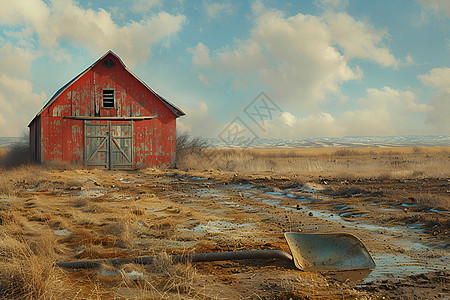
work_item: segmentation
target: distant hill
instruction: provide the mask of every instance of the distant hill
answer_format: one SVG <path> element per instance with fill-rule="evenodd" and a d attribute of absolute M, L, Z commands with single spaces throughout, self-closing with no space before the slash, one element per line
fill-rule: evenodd
<path fill-rule="evenodd" d="M 450 135 L 436 135 L 432 136 L 416 135 L 410 135 L 408 136 L 370 136 L 350 137 L 328 138 L 287 139 L 273 138 L 256 138 L 253 140 L 242 140 L 211 138 L 209 140 L 213 148 L 253 148 L 257 149 L 272 148 L 338 148 L 363 147 L 431 147 L 435 146 L 450 147 Z"/>
<path fill-rule="evenodd" d="M 0 137 L 0 148 L 9 148 L 14 144 L 20 141 L 23 138 L 17 137 Z"/>

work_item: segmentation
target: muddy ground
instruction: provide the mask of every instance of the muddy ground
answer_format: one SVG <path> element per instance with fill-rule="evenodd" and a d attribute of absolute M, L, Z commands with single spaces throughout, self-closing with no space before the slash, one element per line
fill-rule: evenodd
<path fill-rule="evenodd" d="M 199 263 L 192 264 L 198 277 L 191 283 L 199 286 L 200 293 L 184 295 L 188 298 L 239 299 L 450 299 L 449 255 L 450 249 L 449 231 L 450 225 L 450 211 L 437 205 L 419 203 L 414 196 L 426 190 L 429 196 L 450 199 L 450 178 L 416 179 L 371 179 L 350 181 L 331 178 L 313 177 L 299 179 L 295 176 L 279 176 L 267 174 L 236 174 L 228 172 L 210 171 L 197 172 L 147 169 L 140 171 L 56 170 L 49 172 L 48 178 L 35 185 L 19 184 L 20 193 L 13 199 L 1 199 L 3 210 L 7 206 L 20 213 L 27 236 L 35 239 L 46 230 L 52 230 L 58 241 L 55 261 L 153 255 L 163 252 L 173 254 L 268 249 L 290 251 L 283 237 L 284 232 L 311 232 L 316 233 L 339 232 L 351 233 L 363 241 L 377 264 L 377 268 L 369 273 L 310 273 L 297 270 L 293 264 L 285 262 L 257 260 Z M 144 297 L 136 289 L 115 284 L 119 271 L 109 267 L 108 272 L 104 270 L 65 270 L 76 283 L 74 289 L 83 283 L 87 285 L 95 279 L 99 299 Z M 175 295 L 183 297 L 184 292 L 178 290 Z M 160 296 L 169 300 L 171 293 Z"/>

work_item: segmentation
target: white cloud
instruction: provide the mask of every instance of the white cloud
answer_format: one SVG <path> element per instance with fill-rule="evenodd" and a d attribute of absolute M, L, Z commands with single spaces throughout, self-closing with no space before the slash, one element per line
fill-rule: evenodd
<path fill-rule="evenodd" d="M 430 97 L 429 104 L 430 108 L 427 115 L 426 123 L 430 124 L 441 133 L 448 134 L 450 126 L 450 68 L 446 67 L 434 68 L 428 74 L 420 75 L 418 76 L 424 85 L 437 88 L 439 89 Z"/>
<path fill-rule="evenodd" d="M 216 137 L 220 132 L 222 125 L 218 122 L 217 118 L 211 116 L 208 112 L 208 107 L 206 103 L 202 102 L 197 102 L 197 107 L 194 108 L 190 107 L 183 107 L 183 109 L 186 114 L 185 116 L 177 121 L 177 126 L 178 130 L 183 131 L 189 131 L 193 136 L 212 137 Z"/>
<path fill-rule="evenodd" d="M 137 13 L 146 13 L 150 11 L 153 7 L 159 5 L 161 1 L 157 0 L 133 0 L 132 3 L 131 10 Z"/>
<path fill-rule="evenodd" d="M 430 71 L 429 74 L 420 75 L 418 76 L 424 85 L 434 87 L 442 88 L 446 89 L 450 89 L 450 68 L 446 67 L 441 67 L 443 68 L 435 68 Z"/>
<path fill-rule="evenodd" d="M 388 49 L 382 43 L 383 39 L 388 36 L 386 29 L 378 30 L 368 23 L 356 20 L 345 12 L 336 13 L 332 12 L 326 12 L 324 17 L 332 34 L 332 38 L 339 46 L 343 48 L 345 58 L 348 60 L 355 58 L 363 58 L 371 60 L 381 65 L 388 67 L 397 67 L 399 62 Z"/>
<path fill-rule="evenodd" d="M 197 76 L 199 80 L 203 83 L 208 86 L 212 86 L 211 85 L 208 78 L 204 75 L 201 73 L 199 73 L 198 76 Z"/>
<path fill-rule="evenodd" d="M 215 19 L 219 17 L 221 15 L 226 13 L 230 13 L 233 11 L 233 7 L 231 3 L 229 2 L 222 2 L 224 3 L 214 2 L 204 1 L 205 8 L 208 16 L 208 20 Z"/>
<path fill-rule="evenodd" d="M 266 7 L 264 5 L 261 0 L 256 0 L 252 2 L 251 7 L 253 14 L 257 16 L 262 14 L 265 10 L 266 12 Z"/>
<path fill-rule="evenodd" d="M 341 85 L 346 82 L 361 79 L 363 75 L 358 65 L 350 65 L 354 58 L 366 59 L 387 67 L 397 67 L 399 62 L 382 42 L 387 36 L 386 29 L 378 30 L 366 22 L 358 21 L 345 13 L 328 10 L 320 17 L 300 13 L 289 17 L 276 10 L 266 8 L 261 1 L 256 1 L 251 5 L 255 15 L 254 26 L 250 32 L 250 38 L 243 40 L 235 40 L 233 45 L 212 51 L 202 43 L 193 48 L 187 49 L 193 54 L 192 63 L 197 66 L 226 72 L 233 76 L 232 87 L 237 88 L 244 86 L 254 78 L 269 91 L 277 102 L 291 108 L 316 113 L 320 112 L 320 107 L 331 96 L 345 98 L 341 93 Z M 327 6 L 338 7 L 346 7 L 346 1 L 324 1 Z"/>
<path fill-rule="evenodd" d="M 29 23 L 35 28 L 41 29 L 45 27 L 46 20 L 48 19 L 50 14 L 50 10 L 44 1 L 38 0 L 16 0 L 14 1 L 2 1 L 2 8 L 0 11 L 0 19 L 2 24 L 15 25 L 21 25 L 25 23 Z"/>
<path fill-rule="evenodd" d="M 48 6 L 44 1 L 36 0 L 20 0 L 16 1 L 8 1 L 6 5 L 0 12 L 0 24 L 10 26 L 26 26 L 33 29 L 39 39 L 39 48 L 44 52 L 51 50 L 58 49 L 63 42 L 87 48 L 96 55 L 100 55 L 112 48 L 117 53 L 132 66 L 139 62 L 144 62 L 151 53 L 151 48 L 155 45 L 165 41 L 178 32 L 185 21 L 185 16 L 179 15 L 172 15 L 165 12 L 158 13 L 137 22 L 133 21 L 121 26 L 114 22 L 110 13 L 102 9 L 95 10 L 82 8 L 72 0 L 52 0 Z"/>
<path fill-rule="evenodd" d="M 7 74 L 14 77 L 25 77 L 29 78 L 32 76 L 31 71 L 32 62 L 35 57 L 33 54 L 21 48 L 13 46 L 11 43 L 7 42 L 0 50 L 0 73 Z"/>
<path fill-rule="evenodd" d="M 408 54 L 406 55 L 404 65 L 414 65 L 417 63 L 415 63 L 413 58 L 410 53 L 406 53 Z"/>
<path fill-rule="evenodd" d="M 211 65 L 210 52 L 207 46 L 206 46 L 202 43 L 200 42 L 194 47 L 186 49 L 191 53 L 193 54 L 193 56 L 192 61 L 194 65 L 201 67 L 207 67 Z"/>
<path fill-rule="evenodd" d="M 20 136 L 23 131 L 27 129 L 28 123 L 41 106 L 46 99 L 45 93 L 37 94 L 33 92 L 33 87 L 30 78 L 32 77 L 31 70 L 32 62 L 35 57 L 35 55 L 23 49 L 14 46 L 10 43 L 6 43 L 0 50 L 0 136 Z"/>
<path fill-rule="evenodd" d="M 426 123 L 430 124 L 439 131 L 437 133 L 445 134 L 449 134 L 450 122 L 450 89 L 442 89 L 437 92 L 433 94 L 429 101 L 429 105 L 431 108 L 427 114 Z"/>
<path fill-rule="evenodd" d="M 200 42 L 193 52 L 193 63 L 199 66 L 225 70 L 233 73 L 237 72 L 237 79 L 256 75 L 259 81 L 270 88 L 276 102 L 311 111 L 317 111 L 318 104 L 324 101 L 326 96 L 330 94 L 340 95 L 339 84 L 362 77 L 358 67 L 352 69 L 343 57 L 332 44 L 332 37 L 328 26 L 316 17 L 308 15 L 298 14 L 292 17 L 286 17 L 280 12 L 271 10 L 264 13 L 255 20 L 255 25 L 251 32 L 251 36 L 248 40 L 236 41 L 235 47 L 227 47 L 214 51 L 213 55 L 209 57 L 209 49 Z"/>
<path fill-rule="evenodd" d="M 393 89 L 389 87 L 385 87 L 381 89 L 372 88 L 367 90 L 367 97 L 359 99 L 360 109 L 346 112 L 340 117 L 339 124 L 345 131 L 345 135 L 388 135 L 405 134 L 414 128 L 407 128 L 405 124 L 407 124 L 413 114 L 418 113 L 425 112 L 430 109 L 426 104 L 416 104 L 417 96 L 410 91 L 404 91 Z"/>
<path fill-rule="evenodd" d="M 367 97 L 359 100 L 361 104 L 371 110 L 375 110 L 392 111 L 393 107 L 401 111 L 405 110 L 411 112 L 426 111 L 426 106 L 414 103 L 417 98 L 415 94 L 410 91 L 402 91 L 393 89 L 389 87 L 385 87 L 382 89 L 371 88 L 367 89 Z"/>
<path fill-rule="evenodd" d="M 450 16 L 450 1 L 446 0 L 419 0 L 419 2 L 424 8 L 429 9 L 434 13 L 438 14 L 443 13 L 448 16 Z"/>
<path fill-rule="evenodd" d="M 348 0 L 316 0 L 315 3 L 317 6 L 327 10 L 333 9 L 331 10 L 342 10 L 346 8 L 348 6 L 349 2 Z"/>
<path fill-rule="evenodd" d="M 302 138 L 315 137 L 340 136 L 344 133 L 343 129 L 339 127 L 332 115 L 328 113 L 321 112 L 307 116 L 308 117 L 299 118 L 288 112 L 283 112 L 275 119 L 265 122 L 264 132 L 262 135 L 266 137 L 278 137 L 298 139 Z"/>
<path fill-rule="evenodd" d="M 415 94 L 410 91 L 406 91 L 396 90 L 389 87 L 385 87 L 382 89 L 368 89 L 366 97 L 359 99 L 359 108 L 352 110 L 348 110 L 341 114 L 322 112 L 315 113 L 300 118 L 288 112 L 284 112 L 278 117 L 273 120 L 266 121 L 265 131 L 264 136 L 271 137 L 276 136 L 290 138 L 322 137 L 339 136 L 391 135 L 406 134 L 412 129 L 405 126 L 405 124 L 412 120 L 413 114 L 428 112 L 431 108 L 430 106 L 416 103 L 417 98 Z"/>
<path fill-rule="evenodd" d="M 218 58 L 220 66 L 232 70 L 255 70 L 266 67 L 269 63 L 268 59 L 264 56 L 263 51 L 264 49 L 262 45 L 252 40 L 248 40 L 250 41 L 241 42 L 237 49 L 232 50 L 227 49 L 217 53 Z"/>
<path fill-rule="evenodd" d="M 46 98 L 45 93 L 37 94 L 32 91 L 32 86 L 31 82 L 27 80 L 8 76 L 3 73 L 0 77 L 0 136 L 20 136 L 23 131 L 27 129 L 27 126 L 33 116 L 39 109 Z"/>

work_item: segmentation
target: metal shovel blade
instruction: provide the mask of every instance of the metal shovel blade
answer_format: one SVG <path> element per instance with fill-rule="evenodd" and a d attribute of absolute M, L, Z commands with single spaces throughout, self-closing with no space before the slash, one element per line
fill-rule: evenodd
<path fill-rule="evenodd" d="M 375 269 L 376 266 L 371 256 L 361 241 L 353 235 L 342 233 L 315 234 L 313 233 L 299 233 L 287 232 L 285 237 L 291 251 L 295 265 L 298 269 L 306 271 L 338 271 L 368 269 Z"/>

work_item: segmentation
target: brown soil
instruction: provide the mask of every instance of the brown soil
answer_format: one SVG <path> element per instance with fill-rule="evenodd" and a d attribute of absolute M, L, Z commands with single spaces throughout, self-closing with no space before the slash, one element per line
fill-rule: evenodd
<path fill-rule="evenodd" d="M 269 174 L 235 174 L 230 172 L 208 171 L 197 172 L 147 169 L 141 171 L 59 170 L 47 171 L 46 180 L 32 187 L 22 182 L 14 199 L 1 196 L 2 225 L 7 223 L 7 216 L 15 215 L 26 239 L 35 240 L 50 230 L 57 238 L 55 261 L 155 255 L 159 253 L 177 254 L 266 249 L 289 250 L 283 236 L 283 232 L 344 232 L 353 234 L 363 241 L 375 260 L 377 268 L 369 274 L 331 273 L 313 273 L 297 270 L 292 263 L 257 260 L 198 263 L 193 265 L 197 278 L 189 285 L 196 286 L 195 294 L 180 289 L 157 297 L 162 298 L 268 299 L 449 299 L 449 237 L 450 217 L 449 208 L 450 178 L 400 179 L 369 179 L 348 181 L 335 178 L 284 176 Z M 139 287 L 121 284 L 118 276 L 106 275 L 98 270 L 67 270 L 67 277 L 79 298 L 86 298 L 95 286 L 99 299 L 146 297 Z M 425 191 L 428 198 L 439 197 L 438 205 L 417 197 Z M 109 266 L 114 275 L 120 273 L 120 269 Z"/>

